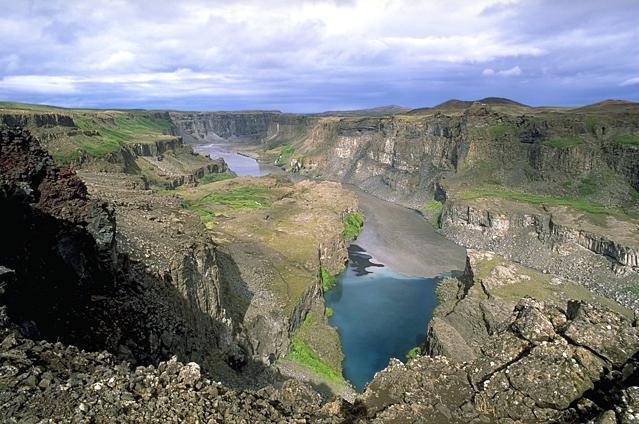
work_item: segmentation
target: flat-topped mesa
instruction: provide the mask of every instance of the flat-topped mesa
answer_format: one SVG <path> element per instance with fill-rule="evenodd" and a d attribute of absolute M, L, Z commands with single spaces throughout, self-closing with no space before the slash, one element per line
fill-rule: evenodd
<path fill-rule="evenodd" d="M 38 137 L 57 162 L 66 164 L 78 169 L 97 171 L 144 175 L 151 186 L 166 188 L 174 188 L 184 184 L 193 183 L 203 176 L 227 171 L 226 165 L 222 159 L 215 160 L 194 154 L 191 147 L 184 145 L 182 138 L 177 135 L 168 112 L 89 110 L 64 109 L 48 111 L 43 106 L 32 110 L 16 106 L 0 110 L 0 125 L 12 127 L 18 125 L 25 127 Z"/>

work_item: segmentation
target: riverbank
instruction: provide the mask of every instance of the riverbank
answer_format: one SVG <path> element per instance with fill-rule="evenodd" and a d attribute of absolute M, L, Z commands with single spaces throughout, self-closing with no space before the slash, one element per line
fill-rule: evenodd
<path fill-rule="evenodd" d="M 345 187 L 357 194 L 360 208 L 364 214 L 366 221 L 363 230 L 355 243 L 363 249 L 374 258 L 374 262 L 381 263 L 395 272 L 408 276 L 431 277 L 454 270 L 464 270 L 466 254 L 464 248 L 456 244 L 434 231 L 432 227 L 420 214 L 415 211 L 378 198 L 352 185 L 346 185 Z"/>

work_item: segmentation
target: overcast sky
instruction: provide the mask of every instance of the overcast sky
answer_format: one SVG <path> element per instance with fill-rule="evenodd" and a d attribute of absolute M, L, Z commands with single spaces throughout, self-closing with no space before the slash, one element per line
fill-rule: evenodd
<path fill-rule="evenodd" d="M 270 1 L 108 1 L 0 0 L 0 99 L 78 107 L 135 107 L 201 110 L 276 109 L 293 112 L 311 112 L 398 104 L 411 107 L 430 106 L 451 98 L 474 99 L 490 96 L 506 97 L 533 105 L 571 105 L 591 103 L 611 97 L 639 101 L 639 0 L 452 0 Z"/>

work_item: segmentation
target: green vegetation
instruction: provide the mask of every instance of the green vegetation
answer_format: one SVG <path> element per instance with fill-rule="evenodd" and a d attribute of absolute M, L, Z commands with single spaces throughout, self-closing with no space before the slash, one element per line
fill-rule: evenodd
<path fill-rule="evenodd" d="M 333 316 L 334 312 L 332 308 L 328 307 L 326 307 L 325 310 L 325 314 L 326 318 L 329 318 Z"/>
<path fill-rule="evenodd" d="M 358 212 L 348 212 L 342 220 L 344 227 L 344 240 L 348 241 L 357 239 L 358 236 L 364 223 L 364 218 L 362 214 Z"/>
<path fill-rule="evenodd" d="M 247 185 L 227 190 L 223 190 L 210 193 L 198 200 L 183 200 L 182 207 L 196 212 L 200 218 L 205 224 L 213 222 L 215 217 L 221 215 L 213 209 L 216 206 L 224 206 L 233 209 L 254 209 L 270 207 L 272 203 L 263 195 L 269 190 L 267 186 L 260 185 Z"/>
<path fill-rule="evenodd" d="M 582 180 L 578 188 L 579 194 L 583 196 L 593 195 L 597 190 L 599 186 L 598 181 L 592 176 L 588 176 Z"/>
<path fill-rule="evenodd" d="M 325 318 L 316 316 L 311 310 L 306 315 L 302 324 L 291 338 L 291 343 L 287 358 L 296 362 L 302 365 L 328 380 L 340 384 L 344 384 L 341 365 L 343 357 L 340 346 L 338 333 L 335 329 L 327 324 Z"/>
<path fill-rule="evenodd" d="M 288 354 L 288 358 L 312 370 L 318 374 L 332 381 L 342 383 L 344 378 L 337 372 L 322 360 L 318 354 L 303 340 L 298 336 L 293 336 Z"/>
<path fill-rule="evenodd" d="M 415 359 L 417 356 L 421 354 L 421 348 L 418 346 L 416 346 L 408 351 L 406 354 L 406 359 L 409 361 Z"/>
<path fill-rule="evenodd" d="M 633 134 L 622 134 L 615 137 L 614 142 L 618 144 L 625 145 L 639 145 L 639 135 Z"/>
<path fill-rule="evenodd" d="M 443 205 L 440 201 L 433 200 L 427 204 L 424 208 L 424 214 L 430 215 L 433 228 L 437 229 L 441 229 L 441 220 L 443 209 Z"/>
<path fill-rule="evenodd" d="M 598 123 L 597 119 L 595 117 L 591 116 L 587 116 L 584 123 L 586 131 L 594 135 L 596 135 L 596 127 Z"/>
<path fill-rule="evenodd" d="M 536 205 L 559 205 L 568 206 L 581 211 L 594 214 L 610 214 L 614 213 L 621 214 L 625 214 L 621 210 L 607 207 L 597 203 L 586 200 L 561 197 L 556 197 L 498 190 L 476 189 L 474 190 L 465 192 L 462 197 L 466 200 L 471 200 L 481 198 L 495 197 L 510 200 L 526 202 Z"/>
<path fill-rule="evenodd" d="M 632 294 L 639 296 L 639 285 L 629 285 L 624 288 L 624 292 L 625 291 Z"/>
<path fill-rule="evenodd" d="M 168 137 L 167 133 L 171 128 L 171 123 L 167 120 L 146 113 L 136 112 L 86 112 L 72 111 L 71 116 L 75 125 L 80 131 L 70 135 L 67 139 L 70 143 L 55 153 L 55 160 L 64 163 L 68 163 L 78 159 L 83 155 L 95 158 L 101 158 L 120 149 L 123 144 L 134 142 L 145 143 L 153 142 Z"/>
<path fill-rule="evenodd" d="M 267 186 L 256 184 L 243 186 L 227 190 L 216 191 L 208 194 L 201 199 L 192 203 L 193 206 L 224 205 L 234 209 L 255 209 L 259 208 L 270 207 L 271 203 L 264 194 L 270 189 Z"/>
<path fill-rule="evenodd" d="M 280 153 L 275 161 L 274 165 L 277 166 L 281 166 L 289 162 L 295 150 L 293 146 L 289 145 L 282 145 L 280 149 Z"/>
<path fill-rule="evenodd" d="M 198 180 L 199 185 L 200 184 L 206 184 L 225 180 L 235 178 L 235 176 L 232 172 L 226 171 L 227 172 L 219 173 L 215 173 L 206 175 Z"/>
<path fill-rule="evenodd" d="M 324 292 L 330 291 L 336 284 L 336 276 L 332 275 L 327 269 L 322 266 L 320 266 L 320 276 L 321 280 L 322 288 Z"/>
<path fill-rule="evenodd" d="M 549 146 L 558 149 L 563 149 L 568 147 L 573 146 L 584 144 L 584 141 L 578 138 L 559 138 L 555 139 L 551 139 L 543 143 Z"/>
<path fill-rule="evenodd" d="M 489 128 L 489 132 L 492 138 L 502 138 L 508 135 L 517 135 L 519 132 L 518 128 L 513 124 L 499 123 Z"/>

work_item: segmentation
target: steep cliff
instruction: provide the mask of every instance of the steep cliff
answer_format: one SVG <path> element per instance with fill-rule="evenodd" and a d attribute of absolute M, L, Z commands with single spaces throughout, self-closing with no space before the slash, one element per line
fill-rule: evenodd
<path fill-rule="evenodd" d="M 259 143 L 269 144 L 274 143 L 281 143 L 291 140 L 299 139 L 303 134 L 307 126 L 308 118 L 300 115 L 284 114 L 280 112 L 258 111 L 248 112 L 202 112 L 198 113 L 178 112 L 173 112 L 169 115 L 178 134 L 182 136 L 188 143 L 232 142 Z"/>
<path fill-rule="evenodd" d="M 486 105 L 475 103 L 460 110 L 444 113 L 437 109 L 430 110 L 428 114 L 395 116 L 375 118 L 326 118 L 313 121 L 307 137 L 296 144 L 296 151 L 304 156 L 307 169 L 311 175 L 351 182 L 385 198 L 419 208 L 433 195 L 437 181 L 444 177 L 456 185 L 475 186 L 487 183 L 541 193 L 575 196 L 585 195 L 592 199 L 618 205 L 634 201 L 633 193 L 638 189 L 639 146 L 623 142 L 625 136 L 639 132 L 639 123 L 636 118 L 639 107 L 633 103 L 621 111 L 588 112 L 572 110 L 527 109 L 526 113 L 498 111 Z M 580 184 L 589 178 L 598 178 L 599 187 L 592 194 Z"/>
<path fill-rule="evenodd" d="M 614 299 L 631 308 L 639 310 L 639 301 L 635 291 L 639 283 L 638 266 L 639 244 L 638 223 L 637 219 L 620 218 L 611 213 L 607 215 L 591 214 L 564 206 L 537 206 L 510 200 L 495 198 L 466 200 L 461 197 L 446 201 L 441 219 L 442 232 L 450 239 L 464 246 L 471 248 L 492 250 L 511 259 L 546 272 L 550 272 L 580 283 L 594 291 Z"/>
<path fill-rule="evenodd" d="M 245 358 L 234 337 L 236 328 L 226 312 L 229 293 L 219 276 L 215 247 L 205 234 L 198 220 L 186 211 L 180 215 L 180 201 L 140 190 L 144 183 L 134 177 L 118 174 L 83 174 L 92 189 L 91 199 L 85 185 L 71 170 L 57 170 L 50 158 L 27 133 L 17 130 L 2 130 L 0 165 L 3 223 L 7 227 L 0 257 L 2 266 L 13 278 L 3 286 L 2 302 L 10 319 L 23 334 L 31 338 L 65 342 L 89 350 L 107 350 L 134 364 L 156 363 L 176 355 L 183 361 L 195 360 L 219 376 L 234 374 L 229 365 Z M 101 184 L 110 190 L 95 191 L 96 184 Z"/>

